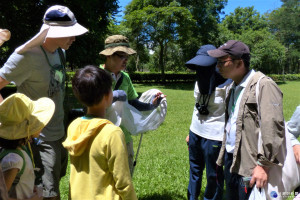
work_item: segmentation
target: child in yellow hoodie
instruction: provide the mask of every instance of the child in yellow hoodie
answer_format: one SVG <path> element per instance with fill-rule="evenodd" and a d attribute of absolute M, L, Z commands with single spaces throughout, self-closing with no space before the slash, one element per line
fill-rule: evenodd
<path fill-rule="evenodd" d="M 66 139 L 63 143 L 64 147 L 69 151 L 71 164 L 70 183 L 70 199 L 77 200 L 81 200 L 86 199 L 90 200 L 94 199 L 117 200 L 133 200 L 137 199 L 133 186 L 129 170 L 126 145 L 124 135 L 121 129 L 104 118 L 107 108 L 112 104 L 112 80 L 110 75 L 102 69 L 92 66 L 86 66 L 76 72 L 72 81 L 72 86 L 75 97 L 84 105 L 87 106 L 87 113 L 85 116 L 75 119 L 68 128 L 68 134 Z"/>

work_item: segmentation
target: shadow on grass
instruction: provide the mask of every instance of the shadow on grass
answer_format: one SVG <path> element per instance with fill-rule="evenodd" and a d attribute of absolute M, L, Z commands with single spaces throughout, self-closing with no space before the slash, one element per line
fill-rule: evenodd
<path fill-rule="evenodd" d="M 164 83 L 166 84 L 158 83 L 135 83 L 141 86 L 146 86 L 144 87 L 153 86 L 158 89 L 165 89 L 182 90 L 193 90 L 194 88 L 195 82 L 173 82 L 169 83 Z"/>
<path fill-rule="evenodd" d="M 185 197 L 177 194 L 166 192 L 162 194 L 152 194 L 141 197 L 139 197 L 139 200 L 184 200 L 187 198 Z"/>
<path fill-rule="evenodd" d="M 287 84 L 287 83 L 283 81 L 276 82 L 277 85 L 283 85 Z"/>

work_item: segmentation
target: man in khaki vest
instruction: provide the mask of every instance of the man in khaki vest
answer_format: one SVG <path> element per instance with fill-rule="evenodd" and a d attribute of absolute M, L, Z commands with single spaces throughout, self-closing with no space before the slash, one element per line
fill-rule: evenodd
<path fill-rule="evenodd" d="M 258 117 L 256 98 L 256 85 L 259 79 L 263 74 L 250 69 L 250 52 L 248 46 L 242 42 L 234 40 L 230 40 L 215 50 L 208 51 L 209 55 L 218 59 L 217 64 L 221 75 L 225 78 L 229 78 L 233 80 L 231 89 L 226 100 L 225 123 L 225 133 L 217 164 L 222 166 L 224 157 L 225 157 L 225 167 L 224 172 L 226 185 L 227 199 L 234 200 L 248 199 L 251 190 L 254 184 L 259 188 L 263 187 L 267 184 L 268 176 L 268 168 L 273 165 L 278 163 L 276 156 L 285 136 L 284 120 L 283 116 L 282 101 L 283 94 L 274 81 L 266 77 L 262 78 L 260 82 L 258 101 L 261 115 L 261 125 L 259 125 L 257 115 Z M 258 138 L 259 128 L 261 131 L 264 155 L 258 153 Z"/>

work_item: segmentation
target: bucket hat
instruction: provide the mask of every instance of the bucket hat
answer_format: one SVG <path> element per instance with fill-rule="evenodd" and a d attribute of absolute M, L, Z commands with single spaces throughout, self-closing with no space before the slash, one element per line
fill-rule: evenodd
<path fill-rule="evenodd" d="M 17 53 L 21 54 L 25 52 L 30 48 L 41 45 L 46 38 L 56 38 L 69 37 L 81 35 L 89 31 L 84 27 L 78 23 L 72 11 L 68 8 L 60 5 L 56 5 L 49 8 L 45 13 L 43 20 L 43 24 L 41 28 L 39 33 L 35 35 L 32 39 L 28 41 L 24 44 L 16 49 Z"/>
<path fill-rule="evenodd" d="M 195 70 L 199 67 L 208 67 L 216 64 L 217 60 L 218 59 L 209 56 L 207 52 L 207 51 L 211 50 L 215 50 L 216 48 L 215 46 L 208 44 L 209 45 L 204 45 L 200 47 L 200 48 L 197 52 L 195 57 L 185 63 L 186 67 L 190 69 Z"/>
<path fill-rule="evenodd" d="M 14 140 L 28 137 L 42 130 L 51 119 L 55 109 L 55 105 L 53 101 L 49 98 L 43 97 L 35 101 L 33 101 L 25 95 L 20 93 L 16 93 L 11 95 L 2 101 L 0 105 L 0 137 L 6 139 L 10 140 Z"/>
<path fill-rule="evenodd" d="M 10 31 L 6 29 L 0 29 L 0 46 L 2 46 L 2 44 L 10 39 L 11 35 Z"/>
<path fill-rule="evenodd" d="M 114 36 L 109 36 L 105 41 L 105 49 L 99 53 L 100 55 L 109 56 L 115 53 L 116 52 L 123 52 L 128 54 L 129 55 L 135 54 L 137 52 L 131 48 L 130 47 L 128 38 L 122 35 L 112 35 Z"/>
<path fill-rule="evenodd" d="M 229 55 L 235 56 L 239 58 L 242 58 L 243 55 L 248 55 L 250 54 L 249 47 L 245 44 L 242 42 L 235 40 L 229 40 L 218 48 L 218 49 L 213 50 L 209 50 L 208 53 L 211 56 L 215 58 L 218 58 L 223 57 Z"/>

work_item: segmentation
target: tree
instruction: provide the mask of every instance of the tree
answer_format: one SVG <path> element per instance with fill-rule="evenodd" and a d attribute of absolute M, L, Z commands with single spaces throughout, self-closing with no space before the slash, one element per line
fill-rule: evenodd
<path fill-rule="evenodd" d="M 282 0 L 283 4 L 281 8 L 275 10 L 268 15 L 267 14 L 272 33 L 276 35 L 277 39 L 287 48 L 287 61 L 285 65 L 286 71 L 289 73 L 299 73 L 300 69 L 300 17 L 300 4 L 299 0 Z"/>
<path fill-rule="evenodd" d="M 201 45 L 209 43 L 213 44 L 218 35 L 218 29 L 219 15 L 227 2 L 227 0 L 176 0 L 134 0 L 126 7 L 125 14 L 125 23 L 131 30 L 132 39 L 136 41 L 140 44 L 148 47 L 155 51 L 154 57 L 158 52 L 159 67 L 166 67 L 172 70 L 176 68 L 178 70 L 181 65 L 181 70 L 186 68 L 183 67 L 185 62 L 193 57 Z M 173 66 L 178 59 L 177 67 Z M 176 61 L 172 60 L 174 58 L 178 58 Z M 148 32 L 147 35 L 143 32 Z M 152 32 L 151 37 L 150 37 L 150 32 Z"/>
<path fill-rule="evenodd" d="M 72 68 L 81 67 L 87 64 L 99 64 L 101 59 L 98 53 L 104 46 L 104 40 L 106 36 L 108 25 L 112 16 L 116 14 L 118 9 L 117 0 L 108 0 L 104 1 L 92 0 L 87 0 L 83 1 L 79 0 L 25 0 L 27 1 L 19 0 L 10 0 L 9 3 L 6 1 L 0 1 L 0 14 L 1 18 L 0 20 L 1 28 L 6 28 L 10 30 L 12 34 L 11 40 L 5 44 L 7 51 L 5 52 L 0 52 L 1 66 L 6 60 L 8 55 L 12 53 L 14 49 L 34 36 L 39 30 L 42 24 L 42 18 L 47 8 L 55 4 L 68 6 L 74 14 L 78 22 L 89 29 L 89 33 L 76 38 L 77 41 L 73 44 L 67 54 L 67 60 Z"/>
<path fill-rule="evenodd" d="M 285 56 L 286 48 L 276 39 L 274 35 L 272 35 L 266 28 L 259 30 L 253 31 L 255 30 L 249 30 L 243 33 L 238 39 L 242 41 L 248 45 L 250 49 L 251 53 L 251 67 L 257 70 L 263 71 L 264 73 L 269 74 L 274 73 L 279 74 L 283 72 L 284 70 L 282 63 L 284 63 L 286 58 Z"/>
<path fill-rule="evenodd" d="M 275 36 L 271 33 L 265 16 L 261 16 L 253 7 L 249 7 L 243 8 L 237 7 L 234 12 L 227 16 L 225 18 L 219 26 L 220 34 L 218 43 L 219 41 L 222 44 L 228 40 L 234 39 L 242 41 L 249 46 L 251 53 L 251 67 L 257 70 L 261 70 L 265 73 L 281 73 L 285 70 L 282 66 L 286 59 L 286 54 L 285 56 L 286 49 Z"/>
<path fill-rule="evenodd" d="M 199 49 L 200 46 L 207 44 L 216 44 L 216 39 L 219 38 L 219 33 L 218 25 L 220 22 L 220 14 L 225 14 L 221 11 L 225 6 L 229 0 L 177 0 L 180 2 L 181 6 L 186 7 L 190 11 L 192 15 L 194 20 L 196 20 L 196 24 L 192 28 L 192 34 L 187 39 L 183 38 L 180 42 L 180 46 L 182 50 L 183 60 L 188 60 L 195 56 L 195 52 Z"/>
<path fill-rule="evenodd" d="M 161 1 L 158 8 L 156 5 L 152 5 L 142 6 L 142 1 L 134 0 L 130 5 L 126 7 L 125 16 L 125 22 L 126 26 L 130 28 L 132 36 L 136 42 L 144 45 L 153 50 L 158 46 L 159 62 L 159 68 L 164 78 L 165 68 L 165 61 L 167 48 L 169 43 L 178 41 L 182 38 L 189 34 L 191 30 L 191 25 L 195 23 L 189 10 L 181 6 L 175 1 L 166 4 L 166 1 Z"/>
<path fill-rule="evenodd" d="M 259 12 L 258 12 L 254 9 L 254 5 L 250 7 L 244 7 L 246 8 L 237 7 L 234 11 L 234 13 L 230 13 L 230 15 L 227 15 L 223 21 L 222 22 L 223 25 L 234 34 L 241 34 L 246 31 L 251 30 L 256 31 L 264 28 L 267 27 L 267 22 L 264 16 L 261 16 Z"/>

